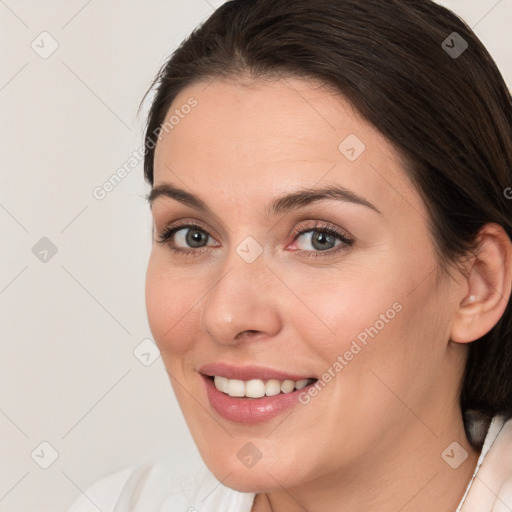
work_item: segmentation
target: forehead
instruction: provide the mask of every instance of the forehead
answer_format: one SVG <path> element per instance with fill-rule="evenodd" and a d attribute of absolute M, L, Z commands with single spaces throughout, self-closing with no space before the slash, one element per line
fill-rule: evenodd
<path fill-rule="evenodd" d="M 299 187 L 320 187 L 326 182 L 336 182 L 366 196 L 382 210 L 396 209 L 405 198 L 407 204 L 415 203 L 415 208 L 422 209 L 423 205 L 409 180 L 393 147 L 374 127 L 364 120 L 343 96 L 310 81 L 288 78 L 270 81 L 239 82 L 216 79 L 196 83 L 179 92 L 165 118 L 172 129 L 163 132 L 155 150 L 154 169 L 155 184 L 180 180 L 188 186 L 207 194 L 224 195 L 229 188 L 256 200 L 280 192 L 293 190 Z"/>

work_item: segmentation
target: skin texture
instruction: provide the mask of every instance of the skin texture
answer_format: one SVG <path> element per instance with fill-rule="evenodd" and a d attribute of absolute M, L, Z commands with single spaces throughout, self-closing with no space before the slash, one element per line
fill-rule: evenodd
<path fill-rule="evenodd" d="M 438 273 L 427 222 L 429 212 L 409 181 L 394 149 L 371 125 L 362 120 L 344 98 L 310 81 L 289 78 L 272 81 L 226 80 L 201 81 L 180 92 L 170 112 L 194 97 L 198 105 L 168 133 L 163 132 L 155 152 L 155 186 L 167 181 L 197 195 L 213 210 L 210 216 L 167 197 L 159 197 L 151 204 L 156 238 L 170 223 L 196 221 L 209 236 L 204 252 L 187 256 L 174 254 L 168 246 L 154 242 L 146 279 L 146 303 L 150 326 L 185 418 L 205 463 L 223 484 L 243 492 L 258 492 L 253 511 L 345 510 L 356 511 L 455 511 L 474 469 L 478 455 L 466 440 L 457 398 L 469 342 L 485 334 L 501 317 L 510 293 L 512 259 L 509 239 L 500 227 L 491 224 L 485 234 L 481 260 L 467 259 L 468 277 L 448 278 Z M 396 302 L 403 308 L 310 402 L 261 425 L 246 426 L 223 419 L 210 407 L 198 369 L 205 363 L 224 362 L 237 366 L 259 365 L 320 378 L 363 330 L 372 326 Z M 329 184 L 342 185 L 374 204 L 381 213 L 361 205 L 328 200 L 276 216 L 266 216 L 266 207 L 276 196 L 304 188 L 319 188 Z M 311 231 L 293 239 L 294 227 L 314 230 L 315 220 L 327 223 L 355 240 L 350 247 L 333 242 L 341 251 L 325 255 L 311 240 Z M 355 161 L 348 160 L 338 146 L 350 134 L 355 134 L 367 147 Z M 235 250 L 250 235 L 264 249 L 261 255 L 249 265 Z M 455 440 L 469 456 L 457 469 L 452 469 L 440 455 Z M 263 455 L 253 467 L 245 468 L 236 453 L 250 441 Z M 177 246 L 187 249 L 185 228 L 173 237 Z"/>

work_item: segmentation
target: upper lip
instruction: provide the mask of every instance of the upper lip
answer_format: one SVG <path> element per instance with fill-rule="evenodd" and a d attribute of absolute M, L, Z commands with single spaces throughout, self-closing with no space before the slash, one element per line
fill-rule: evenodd
<path fill-rule="evenodd" d="M 297 381 L 315 377 L 308 375 L 292 373 L 267 367 L 259 366 L 235 366 L 225 363 L 210 363 L 200 367 L 199 372 L 207 376 L 221 376 L 230 379 L 244 380 L 245 381 L 255 379 L 268 380 L 272 379 L 283 380 L 290 380 Z"/>

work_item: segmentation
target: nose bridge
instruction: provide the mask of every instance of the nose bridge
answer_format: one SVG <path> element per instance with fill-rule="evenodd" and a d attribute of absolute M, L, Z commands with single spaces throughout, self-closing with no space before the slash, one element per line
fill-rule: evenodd
<path fill-rule="evenodd" d="M 239 334 L 245 331 L 251 331 L 262 332 L 270 336 L 275 334 L 279 329 L 279 314 L 276 307 L 276 303 L 272 300 L 272 288 L 268 286 L 268 278 L 270 273 L 266 266 L 266 262 L 263 256 L 263 249 L 259 250 L 254 239 L 246 239 L 236 246 L 231 252 L 211 289 L 207 294 L 202 302 L 201 317 L 201 329 L 206 332 L 216 341 L 220 343 L 235 343 Z"/>

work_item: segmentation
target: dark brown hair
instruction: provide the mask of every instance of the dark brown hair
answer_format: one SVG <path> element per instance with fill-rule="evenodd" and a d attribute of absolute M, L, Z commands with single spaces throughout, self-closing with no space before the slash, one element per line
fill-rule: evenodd
<path fill-rule="evenodd" d="M 405 170 L 429 209 L 429 226 L 440 269 L 449 274 L 451 265 L 459 266 L 462 260 L 478 248 L 478 232 L 487 222 L 499 223 L 512 239 L 512 201 L 505 192 L 512 184 L 512 105 L 510 93 L 492 58 L 470 28 L 452 12 L 428 0 L 231 0 L 223 5 L 185 40 L 160 70 L 150 90 L 155 90 L 146 126 L 144 173 L 148 183 L 153 184 L 153 161 L 157 135 L 177 94 L 192 83 L 214 77 L 267 79 L 289 77 L 319 80 L 340 93 L 393 144 L 404 163 Z M 462 411 L 476 410 L 490 417 L 498 413 L 512 414 L 512 303 L 509 299 L 505 313 L 491 331 L 470 345 L 460 396 Z M 464 41 L 468 48 L 459 55 L 449 49 L 464 50 Z"/>

